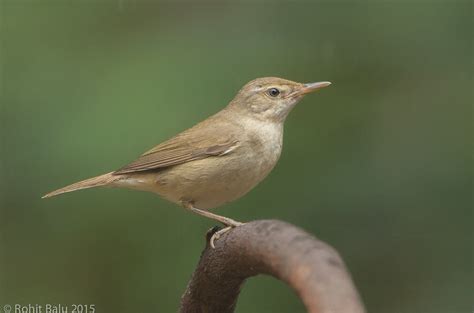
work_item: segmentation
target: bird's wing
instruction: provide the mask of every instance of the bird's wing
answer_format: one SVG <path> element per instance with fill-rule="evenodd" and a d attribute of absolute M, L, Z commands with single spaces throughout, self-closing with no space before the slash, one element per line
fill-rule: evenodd
<path fill-rule="evenodd" d="M 151 170 L 164 168 L 184 163 L 209 157 L 226 155 L 239 146 L 239 142 L 230 136 L 224 137 L 217 132 L 210 134 L 201 134 L 194 132 L 184 132 L 162 143 L 150 150 L 146 152 L 136 160 L 114 172 L 114 174 L 121 174 Z"/>

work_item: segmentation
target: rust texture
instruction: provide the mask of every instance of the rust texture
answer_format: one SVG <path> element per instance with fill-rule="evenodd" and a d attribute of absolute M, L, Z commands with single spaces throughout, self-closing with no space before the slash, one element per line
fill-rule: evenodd
<path fill-rule="evenodd" d="M 365 310 L 355 287 L 343 261 L 335 249 L 299 228 L 287 223 L 276 220 L 260 220 L 247 223 L 224 234 L 216 243 L 216 248 L 212 249 L 209 245 L 209 238 L 218 228 L 214 228 L 207 233 L 206 246 L 184 294 L 181 300 L 180 313 L 229 313 L 234 312 L 240 290 L 247 278 L 260 274 L 267 274 L 283 281 L 293 289 L 304 304 L 308 313 L 364 313 Z"/>

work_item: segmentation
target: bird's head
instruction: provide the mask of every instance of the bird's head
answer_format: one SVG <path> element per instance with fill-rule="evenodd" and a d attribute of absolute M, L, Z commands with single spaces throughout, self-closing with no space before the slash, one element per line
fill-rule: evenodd
<path fill-rule="evenodd" d="M 300 83 L 275 77 L 267 77 L 263 78 L 258 78 L 247 83 L 237 94 L 228 107 L 247 113 L 258 119 L 279 122 L 283 122 L 288 114 L 294 106 L 297 103 L 302 99 L 304 95 L 330 85 L 330 82 Z"/>

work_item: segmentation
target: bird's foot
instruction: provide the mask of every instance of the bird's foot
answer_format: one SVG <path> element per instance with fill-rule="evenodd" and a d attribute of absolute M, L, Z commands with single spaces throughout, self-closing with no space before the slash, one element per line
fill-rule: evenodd
<path fill-rule="evenodd" d="M 215 249 L 215 246 L 214 242 L 220 238 L 223 234 L 236 227 L 243 225 L 244 223 L 233 221 L 232 225 L 226 226 L 225 228 L 221 229 L 213 234 L 210 239 L 210 244 L 211 248 Z"/>

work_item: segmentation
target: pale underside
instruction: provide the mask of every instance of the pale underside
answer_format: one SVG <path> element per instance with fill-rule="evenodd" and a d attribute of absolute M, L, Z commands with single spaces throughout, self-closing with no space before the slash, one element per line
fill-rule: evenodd
<path fill-rule="evenodd" d="M 172 202 L 181 204 L 190 203 L 198 208 L 205 209 L 214 208 L 243 196 L 268 175 L 275 165 L 280 155 L 282 146 L 283 124 L 256 120 L 252 118 L 233 118 L 231 114 L 224 115 L 220 112 L 203 122 L 152 149 L 133 162 L 112 174 L 122 177 L 111 185 L 115 186 L 153 192 Z"/>

